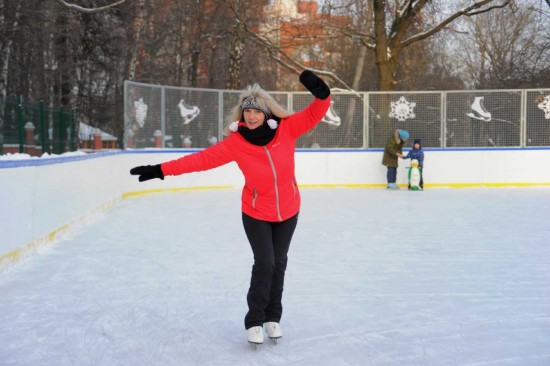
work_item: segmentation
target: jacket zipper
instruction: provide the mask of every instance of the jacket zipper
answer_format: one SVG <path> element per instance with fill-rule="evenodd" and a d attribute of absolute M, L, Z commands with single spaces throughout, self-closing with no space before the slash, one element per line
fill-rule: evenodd
<path fill-rule="evenodd" d="M 268 149 L 267 150 L 267 146 L 264 146 L 264 148 L 268 157 L 272 170 L 274 178 L 274 183 L 276 199 L 276 204 L 277 214 L 279 221 L 283 221 L 281 215 L 280 210 L 279 199 L 279 195 L 277 183 L 277 174 L 275 168 L 274 163 Z"/>

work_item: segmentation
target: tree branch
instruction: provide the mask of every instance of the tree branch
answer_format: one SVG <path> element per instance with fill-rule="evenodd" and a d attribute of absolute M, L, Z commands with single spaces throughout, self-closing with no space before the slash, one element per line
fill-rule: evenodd
<path fill-rule="evenodd" d="M 122 4 L 126 2 L 126 0 L 120 0 L 112 4 L 96 8 L 85 8 L 81 6 L 69 3 L 63 0 L 57 0 L 61 5 L 67 8 L 78 11 L 84 13 L 89 13 L 87 14 L 95 13 L 111 9 L 112 8 Z"/>
<path fill-rule="evenodd" d="M 407 39 L 402 43 L 404 48 L 408 46 L 415 42 L 428 38 L 433 35 L 444 29 L 447 25 L 451 23 L 458 18 L 462 16 L 470 16 L 497 8 L 503 8 L 510 5 L 511 0 L 505 0 L 502 4 L 493 6 L 488 9 L 476 11 L 475 10 L 480 8 L 487 4 L 492 2 L 494 0 L 481 0 L 455 13 L 440 23 L 430 30 L 426 32 L 420 33 Z"/>
<path fill-rule="evenodd" d="M 506 2 L 506 3 L 499 5 L 492 6 L 478 11 L 473 11 L 466 14 L 464 15 L 468 16 L 472 16 L 484 13 L 489 12 L 492 10 L 500 8 L 503 8 L 509 5 L 509 2 Z"/>
<path fill-rule="evenodd" d="M 247 28 L 246 29 L 247 33 L 252 40 L 257 43 L 269 53 L 269 57 L 288 70 L 298 75 L 305 69 L 309 69 L 321 76 L 325 76 L 338 83 L 344 87 L 345 89 L 356 93 L 355 91 L 334 73 L 325 70 L 313 69 L 304 65 L 300 62 L 284 52 L 278 47 L 273 45 L 268 41 L 255 32 L 251 31 Z M 278 55 L 284 56 L 285 60 Z"/>

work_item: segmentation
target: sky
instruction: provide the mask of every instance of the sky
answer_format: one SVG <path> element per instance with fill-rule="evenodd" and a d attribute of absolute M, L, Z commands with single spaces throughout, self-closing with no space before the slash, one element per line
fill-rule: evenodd
<path fill-rule="evenodd" d="M 270 341 L 255 349 L 247 341 L 243 322 L 253 257 L 240 220 L 240 189 L 227 189 L 154 194 L 126 199 L 108 212 L 93 215 L 71 228 L 51 244 L 0 274 L 0 358 L 2 366 L 23 365 L 164 365 L 507 365 L 550 365 L 550 262 L 548 213 L 550 208 L 550 188 L 535 188 L 506 188 L 428 189 L 422 192 L 340 188 L 326 189 L 302 189 L 302 206 L 298 226 L 290 249 L 281 321 L 284 337 L 276 344 Z"/>

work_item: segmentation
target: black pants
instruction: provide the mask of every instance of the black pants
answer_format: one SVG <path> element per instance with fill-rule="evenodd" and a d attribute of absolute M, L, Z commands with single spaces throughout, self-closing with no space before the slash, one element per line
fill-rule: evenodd
<path fill-rule="evenodd" d="M 261 326 L 265 322 L 279 322 L 282 315 L 282 296 L 284 284 L 284 278 L 287 265 L 287 255 L 292 237 L 298 221 L 298 215 L 281 222 L 268 222 L 255 219 L 243 213 L 242 217 L 244 228 L 252 249 L 254 256 L 250 286 L 247 296 L 247 301 L 249 310 L 245 317 L 245 329 L 255 326 Z"/>

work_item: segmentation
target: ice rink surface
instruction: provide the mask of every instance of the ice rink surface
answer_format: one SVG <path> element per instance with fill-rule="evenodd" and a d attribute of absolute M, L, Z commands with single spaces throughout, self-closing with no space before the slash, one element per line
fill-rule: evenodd
<path fill-rule="evenodd" d="M 302 212 L 290 251 L 284 297 L 283 338 L 277 345 L 268 341 L 256 351 L 247 342 L 243 323 L 252 257 L 240 220 L 240 189 L 155 194 L 127 199 L 107 213 L 97 215 L 69 231 L 45 250 L 0 275 L 0 365 L 126 365 L 131 366 L 148 365 L 400 365 L 550 365 L 550 188 L 434 189 L 418 192 L 336 188 L 302 190 Z"/>

